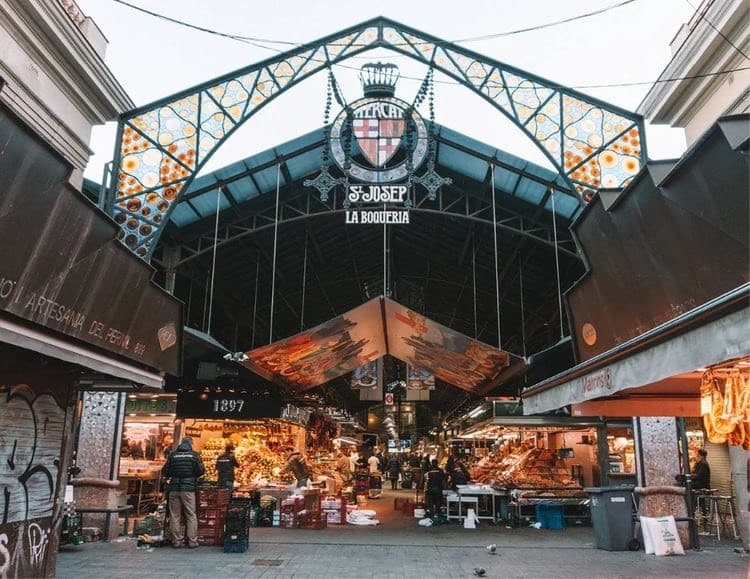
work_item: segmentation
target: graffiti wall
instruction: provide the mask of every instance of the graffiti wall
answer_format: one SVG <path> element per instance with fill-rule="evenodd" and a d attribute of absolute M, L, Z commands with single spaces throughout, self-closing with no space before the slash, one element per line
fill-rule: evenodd
<path fill-rule="evenodd" d="M 58 465 L 61 461 L 61 450 L 65 428 L 65 407 L 49 392 L 44 392 L 26 385 L 0 386 L 0 578 L 17 577 L 37 577 L 46 575 L 47 559 L 50 555 L 50 543 L 57 544 L 53 539 L 56 516 L 56 499 L 59 489 Z"/>

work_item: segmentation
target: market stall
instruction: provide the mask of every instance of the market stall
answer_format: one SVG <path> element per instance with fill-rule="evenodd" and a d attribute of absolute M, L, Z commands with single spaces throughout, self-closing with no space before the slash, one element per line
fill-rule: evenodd
<path fill-rule="evenodd" d="M 161 478 L 161 470 L 174 443 L 174 426 L 176 407 L 176 395 L 130 394 L 126 406 L 120 448 L 118 506 L 132 505 L 136 515 L 150 511 L 162 499 Z"/>
<path fill-rule="evenodd" d="M 517 524 L 541 518 L 539 505 L 555 505 L 563 520 L 580 524 L 588 521 L 589 515 L 584 487 L 606 484 L 618 484 L 634 476 L 635 463 L 632 448 L 632 429 L 625 423 L 606 424 L 597 419 L 572 419 L 568 417 L 540 416 L 536 417 L 508 416 L 501 414 L 475 425 L 451 441 L 450 445 L 454 458 L 463 460 L 469 468 L 472 483 L 487 492 L 492 489 L 494 501 L 484 512 Z M 469 495 L 466 489 L 459 489 L 462 495 Z"/>

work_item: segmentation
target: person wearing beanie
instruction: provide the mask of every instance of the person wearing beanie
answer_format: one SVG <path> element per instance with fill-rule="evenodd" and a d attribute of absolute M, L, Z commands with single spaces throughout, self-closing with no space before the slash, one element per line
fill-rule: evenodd
<path fill-rule="evenodd" d="M 186 528 L 187 542 L 189 548 L 198 548 L 197 534 L 196 492 L 199 478 L 206 472 L 199 454 L 192 449 L 192 438 L 184 437 L 175 451 L 170 454 L 162 470 L 163 476 L 169 479 L 168 489 L 169 495 L 168 505 L 170 520 L 170 530 L 174 548 L 182 547 L 185 539 L 182 529 L 182 518 L 184 512 Z"/>

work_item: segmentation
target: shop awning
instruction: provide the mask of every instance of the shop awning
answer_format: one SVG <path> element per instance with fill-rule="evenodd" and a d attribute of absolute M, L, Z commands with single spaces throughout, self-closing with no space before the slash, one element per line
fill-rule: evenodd
<path fill-rule="evenodd" d="M 433 321 L 385 297 L 377 297 L 346 313 L 307 331 L 246 353 L 249 359 L 242 364 L 267 379 L 287 384 L 300 391 L 316 387 L 388 354 L 407 363 L 430 372 L 438 379 L 471 392 L 477 392 L 484 387 L 498 383 L 504 370 L 511 364 L 511 354 L 468 337 Z"/>
<path fill-rule="evenodd" d="M 688 374 L 699 368 L 750 355 L 750 284 L 744 284 L 739 288 L 695 309 L 543 382 L 525 391 L 523 397 L 524 414 L 537 414 L 557 409 L 572 404 L 611 397 L 616 394 L 650 394 L 652 402 L 657 400 L 662 414 L 667 411 L 662 404 L 663 400 L 689 396 L 691 391 L 698 400 L 698 387 L 665 382 L 678 376 Z M 638 416 L 638 407 L 649 416 L 655 411 L 644 398 L 631 409 Z"/>

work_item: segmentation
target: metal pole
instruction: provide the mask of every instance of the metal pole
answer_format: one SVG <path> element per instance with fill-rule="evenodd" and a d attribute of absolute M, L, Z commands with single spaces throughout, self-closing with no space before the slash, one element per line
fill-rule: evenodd
<path fill-rule="evenodd" d="M 522 350 L 523 356 L 525 359 L 527 354 L 526 347 L 525 319 L 524 302 L 523 274 L 522 260 L 519 255 L 519 282 L 520 288 L 519 292 L 521 312 L 521 323 L 522 345 Z"/>
<path fill-rule="evenodd" d="M 280 162 L 277 166 L 277 175 L 276 198 L 275 210 L 274 231 L 273 257 L 272 260 L 272 278 L 271 297 L 270 310 L 269 333 L 269 343 L 272 343 L 273 339 L 274 300 L 275 296 L 275 284 L 276 278 L 275 271 L 276 267 L 277 247 L 278 219 L 279 198 L 280 190 Z"/>
<path fill-rule="evenodd" d="M 387 226 L 384 218 L 383 231 L 383 296 L 388 296 L 387 287 Z M 387 205 L 384 203 L 384 210 L 386 210 Z"/>
<path fill-rule="evenodd" d="M 557 284 L 560 327 L 560 339 L 562 340 L 564 336 L 562 300 L 559 264 L 559 258 L 558 245 L 556 221 L 555 200 L 555 193 L 554 189 L 551 189 L 552 209 L 553 233 L 554 237 L 555 257 L 555 264 Z"/>
<path fill-rule="evenodd" d="M 306 228 L 305 237 L 303 266 L 302 292 L 301 303 L 300 332 L 304 330 L 305 301 L 306 295 L 306 280 L 307 270 L 308 250 L 309 230 Z"/>
<path fill-rule="evenodd" d="M 259 279 L 260 265 L 260 248 L 257 252 L 256 263 L 256 268 L 255 285 L 253 305 L 253 315 L 251 337 L 251 349 L 254 349 L 255 343 L 255 335 L 257 312 L 258 290 Z"/>
<path fill-rule="evenodd" d="M 477 339 L 477 332 L 478 328 L 477 321 L 477 309 L 476 276 L 476 244 L 473 238 L 472 245 L 472 267 L 473 289 L 473 303 L 474 325 L 474 338 Z"/>
<path fill-rule="evenodd" d="M 500 294 L 499 268 L 498 259 L 498 247 L 497 234 L 496 211 L 495 188 L 495 175 L 494 164 L 491 164 L 492 196 L 493 222 L 494 253 L 495 269 L 495 278 L 497 306 L 497 324 L 498 348 L 502 349 L 501 325 Z"/>
<path fill-rule="evenodd" d="M 217 190 L 216 212 L 215 227 L 215 232 L 212 253 L 212 267 L 211 271 L 210 294 L 208 309 L 207 333 L 210 335 L 211 331 L 212 311 L 214 292 L 214 286 L 216 262 L 218 232 L 221 194 L 221 186 Z"/>

